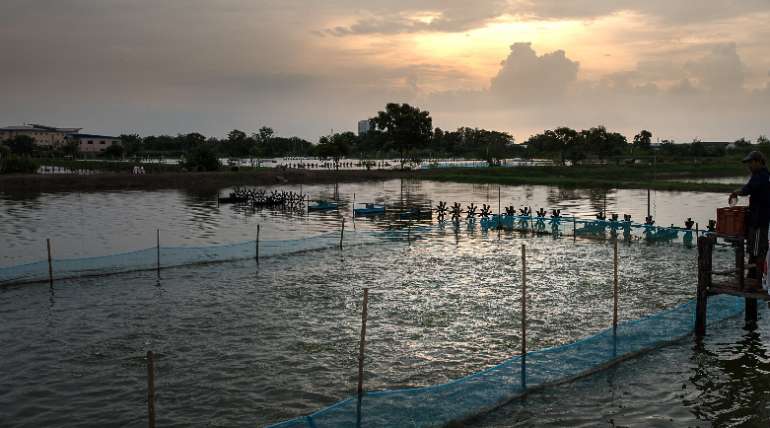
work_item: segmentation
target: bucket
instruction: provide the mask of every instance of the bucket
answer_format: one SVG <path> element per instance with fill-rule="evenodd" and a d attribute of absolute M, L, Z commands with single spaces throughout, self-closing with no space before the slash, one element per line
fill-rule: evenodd
<path fill-rule="evenodd" d="M 718 234 L 732 236 L 744 236 L 746 232 L 746 218 L 748 214 L 748 207 L 744 206 L 736 206 L 732 207 L 717 208 L 717 221 L 716 230 Z"/>

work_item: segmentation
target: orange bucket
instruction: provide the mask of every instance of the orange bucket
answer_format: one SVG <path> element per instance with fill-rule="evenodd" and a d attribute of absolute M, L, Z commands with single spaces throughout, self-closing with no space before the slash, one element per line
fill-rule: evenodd
<path fill-rule="evenodd" d="M 746 232 L 746 217 L 748 214 L 748 207 L 744 206 L 737 206 L 733 207 L 717 208 L 717 219 L 716 232 L 719 234 L 733 236 L 744 236 Z"/>

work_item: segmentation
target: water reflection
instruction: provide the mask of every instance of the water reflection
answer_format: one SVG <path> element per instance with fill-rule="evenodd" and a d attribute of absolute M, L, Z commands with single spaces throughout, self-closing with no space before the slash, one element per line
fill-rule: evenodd
<path fill-rule="evenodd" d="M 696 401 L 685 400 L 684 404 L 692 407 L 694 413 L 699 419 L 709 421 L 719 426 L 740 421 L 746 424 L 754 424 L 767 423 L 770 419 L 768 388 L 770 384 L 770 362 L 766 345 L 758 331 L 752 331 L 745 334 L 733 343 L 722 343 L 714 351 L 700 344 L 694 347 L 691 359 L 695 366 L 689 381 L 700 391 Z"/>
<path fill-rule="evenodd" d="M 186 190 L 37 193 L 0 193 L 0 236 L 4 237 L 7 245 L 0 247 L 0 267 L 42 259 L 41 243 L 46 238 L 53 239 L 57 257 L 84 257 L 118 253 L 151 247 L 155 244 L 154 230 L 161 228 L 164 246 L 192 245 L 196 246 L 240 242 L 253 235 L 257 224 L 261 224 L 264 239 L 292 239 L 311 236 L 337 229 L 342 215 L 350 220 L 354 203 L 372 202 L 386 205 L 389 209 L 386 215 L 356 218 L 353 227 L 366 230 L 385 230 L 435 222 L 431 216 L 410 217 L 401 214 L 412 208 L 427 209 L 441 201 L 462 203 L 463 209 L 470 203 L 491 205 L 493 212 L 505 206 L 558 209 L 565 215 L 592 218 L 598 211 L 629 213 L 637 221 L 646 216 L 647 194 L 644 190 L 567 189 L 548 186 L 501 186 L 494 184 L 464 184 L 402 179 L 375 182 L 299 185 L 266 186 L 265 191 L 282 190 L 301 191 L 314 200 L 324 199 L 338 202 L 339 208 L 334 211 L 312 213 L 269 209 L 256 210 L 243 205 L 217 204 L 217 191 Z M 724 204 L 722 195 L 695 193 L 659 192 L 653 194 L 653 214 L 657 224 L 682 224 L 687 216 L 703 225 L 715 216 L 715 208 Z M 224 188 L 218 191 L 225 196 L 231 189 Z"/>

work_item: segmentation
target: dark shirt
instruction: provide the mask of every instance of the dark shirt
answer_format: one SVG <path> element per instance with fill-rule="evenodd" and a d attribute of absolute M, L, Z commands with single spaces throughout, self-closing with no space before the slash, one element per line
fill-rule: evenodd
<path fill-rule="evenodd" d="M 753 173 L 746 185 L 744 185 L 739 194 L 743 196 L 750 195 L 749 208 L 749 226 L 754 227 L 758 227 L 762 226 L 767 227 L 770 222 L 770 173 L 766 167 L 765 166 Z"/>

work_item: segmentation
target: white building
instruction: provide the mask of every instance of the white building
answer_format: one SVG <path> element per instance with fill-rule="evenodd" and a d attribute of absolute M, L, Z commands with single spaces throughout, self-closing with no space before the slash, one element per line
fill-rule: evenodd
<path fill-rule="evenodd" d="M 358 121 L 358 135 L 360 136 L 366 133 L 372 129 L 371 126 L 370 122 L 367 118 L 366 120 L 362 120 Z"/>
<path fill-rule="evenodd" d="M 120 144 L 121 142 L 119 137 L 99 135 L 89 134 L 82 134 L 76 133 L 68 135 L 68 140 L 73 141 L 77 141 L 79 146 L 79 151 L 82 153 L 98 153 L 115 144 Z"/>

